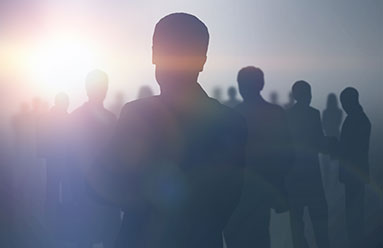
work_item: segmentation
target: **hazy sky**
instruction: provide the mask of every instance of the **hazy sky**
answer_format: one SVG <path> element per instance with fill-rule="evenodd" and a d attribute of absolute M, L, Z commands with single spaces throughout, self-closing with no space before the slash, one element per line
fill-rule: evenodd
<path fill-rule="evenodd" d="M 111 94 L 120 89 L 131 99 L 135 97 L 139 86 L 146 83 L 156 88 L 151 61 L 151 38 L 155 23 L 166 14 L 179 11 L 193 13 L 208 25 L 211 36 L 207 65 L 199 80 L 209 92 L 215 86 L 227 87 L 235 84 L 237 70 L 244 66 L 253 65 L 263 68 L 267 80 L 264 94 L 267 98 L 271 90 L 279 91 L 281 100 L 285 102 L 287 93 L 295 80 L 304 79 L 312 83 L 314 94 L 314 106 L 323 107 L 327 93 L 331 91 L 338 93 L 347 85 L 353 85 L 359 88 L 364 99 L 368 96 L 370 109 L 379 102 L 381 98 L 383 75 L 383 0 L 326 0 L 318 1 L 296 0 L 259 0 L 243 1 L 235 0 L 151 1 L 137 0 L 127 1 L 66 0 L 0 0 L 0 83 L 11 82 L 13 91 L 23 95 L 41 95 L 50 100 L 57 91 L 66 90 L 72 97 L 72 108 L 84 100 L 83 81 L 88 68 L 97 67 L 109 73 L 111 85 Z M 73 45 L 63 48 L 71 51 L 58 52 L 62 43 L 69 43 Z"/>

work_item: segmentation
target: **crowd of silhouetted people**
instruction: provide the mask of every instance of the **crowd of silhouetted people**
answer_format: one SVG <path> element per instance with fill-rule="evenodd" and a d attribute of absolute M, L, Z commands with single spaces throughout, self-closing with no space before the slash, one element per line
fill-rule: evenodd
<path fill-rule="evenodd" d="M 232 86 L 227 89 L 228 100 L 222 100 L 222 87 L 213 88 L 213 97 L 209 97 L 198 83 L 198 77 L 206 62 L 209 39 L 208 27 L 196 17 L 182 12 L 163 17 L 156 25 L 153 37 L 153 61 L 156 77 L 161 93 L 156 96 L 148 85 L 141 87 L 137 99 L 124 104 L 124 94 L 119 92 L 109 110 L 104 105 L 109 85 L 108 74 L 98 69 L 88 73 L 84 81 L 88 100 L 69 114 L 70 96 L 64 93 L 56 94 L 52 108 L 37 98 L 33 100 L 31 107 L 25 102 L 12 120 L 14 146 L 12 158 L 0 157 L 11 171 L 2 173 L 2 198 L 0 217 L 0 247 L 55 247 L 89 248 L 101 243 L 104 248 L 269 248 L 275 239 L 283 240 L 278 247 L 309 248 L 349 247 L 354 248 L 369 247 L 364 226 L 365 214 L 364 207 L 365 189 L 370 180 L 369 171 L 369 144 L 371 124 L 359 102 L 359 94 L 356 88 L 347 87 L 339 95 L 341 109 L 336 94 L 329 94 L 326 107 L 322 114 L 311 106 L 312 90 L 309 82 L 299 80 L 292 84 L 288 102 L 283 104 L 274 90 L 267 101 L 261 93 L 266 83 L 264 73 L 259 67 L 247 66 L 239 70 L 237 77 L 237 87 Z M 343 228 L 346 234 L 346 241 L 333 240 L 330 234 Z M 286 216 L 277 223 L 278 233 L 270 231 L 274 216 Z M 344 213 L 344 222 L 332 217 L 333 211 Z M 343 199 L 338 192 L 342 183 L 344 187 Z M 312 236 L 308 235 L 308 229 L 312 230 Z M 237 88 L 242 99 L 238 97 Z"/>

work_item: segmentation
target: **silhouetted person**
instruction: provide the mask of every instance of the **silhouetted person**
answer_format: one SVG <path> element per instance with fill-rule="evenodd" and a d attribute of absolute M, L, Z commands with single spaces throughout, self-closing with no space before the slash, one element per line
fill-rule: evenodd
<path fill-rule="evenodd" d="M 240 203 L 230 220 L 224 234 L 226 242 L 228 248 L 245 247 L 270 247 L 270 236 L 269 232 L 270 220 L 270 211 L 272 207 L 278 212 L 287 211 L 287 205 L 284 184 L 285 177 L 292 165 L 293 153 L 291 146 L 291 139 L 285 111 L 280 107 L 265 101 L 261 95 L 261 92 L 264 86 L 264 76 L 262 71 L 258 68 L 249 66 L 244 68 L 239 71 L 237 79 L 240 93 L 244 101 L 234 108 L 245 117 L 248 127 L 248 135 L 245 177 L 245 182 Z"/>
<path fill-rule="evenodd" d="M 326 108 L 323 112 L 322 117 L 322 122 L 325 135 L 331 137 L 335 137 L 339 140 L 340 130 L 340 126 L 342 122 L 342 114 L 343 116 L 342 110 L 338 107 L 338 103 L 336 95 L 332 93 L 328 95 Z M 330 159 L 329 155 L 324 155 L 322 161 L 323 174 L 324 178 L 324 182 L 325 186 L 331 186 L 332 183 L 334 183 L 333 176 L 337 172 L 337 168 L 334 168 L 335 166 Z"/>
<path fill-rule="evenodd" d="M 293 105 L 294 107 L 295 101 L 295 100 L 293 96 L 293 93 L 291 92 L 289 92 L 288 97 L 288 102 L 286 104 L 285 103 L 283 107 L 286 109 L 290 109 Z"/>
<path fill-rule="evenodd" d="M 370 122 L 359 102 L 359 93 L 355 88 L 349 87 L 342 91 L 340 98 L 342 106 L 347 115 L 342 127 L 340 138 L 340 180 L 345 186 L 346 225 L 349 243 L 349 247 L 363 247 L 362 243 L 364 235 L 364 207 L 365 185 L 369 183 L 369 143 L 371 128 Z"/>
<path fill-rule="evenodd" d="M 293 243 L 295 248 L 309 248 L 304 232 L 304 225 L 303 218 L 304 208 L 307 207 L 309 212 L 318 248 L 329 248 L 328 225 L 328 209 L 323 187 L 322 182 L 318 153 L 324 149 L 325 139 L 323 132 L 320 116 L 320 112 L 316 109 L 310 106 L 311 100 L 311 87 L 306 81 L 297 81 L 292 88 L 292 93 L 297 103 L 287 111 L 295 152 L 295 163 L 287 179 L 290 207 L 290 218 L 292 231 Z"/>
<path fill-rule="evenodd" d="M 125 97 L 123 93 L 121 92 L 117 92 L 115 95 L 115 99 L 113 105 L 111 106 L 111 110 L 115 115 L 115 116 L 119 117 L 120 113 L 125 101 Z"/>
<path fill-rule="evenodd" d="M 96 201 L 92 196 L 91 191 L 88 189 L 87 180 L 90 167 L 110 140 L 113 131 L 116 125 L 117 120 L 114 114 L 104 107 L 104 102 L 108 88 L 108 77 L 105 72 L 98 70 L 94 70 L 89 72 L 86 78 L 86 91 L 89 100 L 71 114 L 71 119 L 73 130 L 72 150 L 74 161 L 71 176 L 71 184 L 73 204 L 76 206 L 75 211 L 77 215 L 77 226 L 71 227 L 71 230 L 76 230 L 77 240 L 81 248 L 86 247 L 90 247 L 95 243 L 102 242 L 104 247 L 112 247 L 115 241 L 120 225 L 120 211 L 117 207 L 112 207 Z"/>
<path fill-rule="evenodd" d="M 279 101 L 279 97 L 277 92 L 275 91 L 274 91 L 270 93 L 270 101 L 271 103 L 276 105 L 280 105 Z"/>
<path fill-rule="evenodd" d="M 41 142 L 40 143 L 40 156 L 46 159 L 46 187 L 45 210 L 48 221 L 52 221 L 53 219 L 58 217 L 60 204 L 62 203 L 64 184 L 67 174 L 69 143 L 69 116 L 68 112 L 69 102 L 69 98 L 67 94 L 63 93 L 56 94 L 54 105 L 46 116 L 44 116 L 40 125 Z"/>
<path fill-rule="evenodd" d="M 238 98 L 237 100 L 237 91 L 235 87 L 229 87 L 228 90 L 229 101 L 228 99 L 224 104 L 227 106 L 232 108 L 239 104 L 241 102 Z"/>
<path fill-rule="evenodd" d="M 145 86 L 141 86 L 139 89 L 137 100 L 138 99 L 149 97 L 154 95 L 154 94 L 151 88 L 149 87 L 151 86 L 143 85 Z"/>
<path fill-rule="evenodd" d="M 220 87 L 216 87 L 213 89 L 212 98 L 213 98 L 217 100 L 217 101 L 221 103 L 223 102 L 222 95 L 222 89 Z"/>
<path fill-rule="evenodd" d="M 323 128 L 326 135 L 327 136 L 331 136 L 339 138 L 340 134 L 340 128 L 342 121 L 342 116 L 343 114 L 341 109 L 339 108 L 337 99 L 336 94 L 332 93 L 328 95 L 326 108 L 323 112 L 322 118 Z"/>
<path fill-rule="evenodd" d="M 239 200 L 242 187 L 246 132 L 245 121 L 238 113 L 208 97 L 197 81 L 199 74 L 203 70 L 206 59 L 209 37 L 208 29 L 197 17 L 183 13 L 175 13 L 162 18 L 156 25 L 153 37 L 153 60 L 156 78 L 161 90 L 160 95 L 137 100 L 126 104 L 122 112 L 113 141 L 109 147 L 109 157 L 94 172 L 94 185 L 104 197 L 124 208 L 124 219 L 117 247 L 142 248 L 219 248 L 223 247 L 222 232 Z"/>

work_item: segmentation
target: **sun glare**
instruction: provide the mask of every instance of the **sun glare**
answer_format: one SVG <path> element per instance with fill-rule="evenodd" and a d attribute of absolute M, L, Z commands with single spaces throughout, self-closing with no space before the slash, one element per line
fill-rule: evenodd
<path fill-rule="evenodd" d="M 91 42 L 88 42 L 80 38 L 67 35 L 62 35 L 49 38 L 42 41 L 32 50 L 31 55 L 28 62 L 31 75 L 34 84 L 46 92 L 52 93 L 60 91 L 70 91 L 77 87 L 81 87 L 85 76 L 88 71 L 97 67 L 97 53 L 92 47 Z"/>

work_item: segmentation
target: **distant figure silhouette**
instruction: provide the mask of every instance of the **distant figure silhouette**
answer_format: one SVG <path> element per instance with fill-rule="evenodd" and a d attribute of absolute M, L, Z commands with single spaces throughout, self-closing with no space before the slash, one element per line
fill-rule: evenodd
<path fill-rule="evenodd" d="M 332 93 L 328 95 L 326 108 L 323 112 L 322 118 L 323 126 L 326 136 L 331 136 L 339 138 L 340 132 L 340 126 L 342 122 L 342 116 L 343 114 L 341 109 L 339 108 L 337 99 L 336 94 Z"/>
<path fill-rule="evenodd" d="M 69 98 L 67 94 L 63 93 L 56 94 L 54 105 L 46 116 L 43 117 L 40 126 L 41 130 L 40 132 L 41 136 L 40 149 L 40 156 L 46 159 L 46 187 L 45 210 L 47 220 L 50 222 L 55 219 L 57 220 L 60 205 L 62 202 L 63 196 L 64 184 L 67 177 L 68 156 L 69 148 L 69 116 L 68 112 L 69 102 Z"/>
<path fill-rule="evenodd" d="M 148 97 L 155 95 L 154 94 L 151 88 L 149 87 L 151 86 L 144 85 L 139 88 L 139 90 L 138 94 L 137 99 L 140 99 Z"/>
<path fill-rule="evenodd" d="M 265 247 L 270 247 L 270 236 L 269 232 L 270 220 L 270 211 L 272 207 L 278 212 L 287 211 L 287 204 L 284 184 L 285 176 L 292 166 L 293 158 L 293 151 L 291 145 L 291 139 L 287 119 L 284 110 L 280 107 L 264 100 L 260 93 L 264 86 L 264 79 L 263 72 L 258 68 L 250 66 L 240 70 L 238 74 L 238 83 L 239 89 L 244 101 L 235 107 L 246 119 L 248 126 L 248 136 L 245 177 L 245 182 L 240 203 L 230 220 L 224 234 L 226 242 L 228 248 Z"/>
<path fill-rule="evenodd" d="M 213 98 L 217 100 L 217 101 L 221 103 L 223 102 L 222 95 L 222 89 L 220 87 L 216 87 L 213 89 L 212 98 Z"/>
<path fill-rule="evenodd" d="M 346 225 L 349 243 L 349 247 L 354 248 L 363 247 L 362 243 L 364 235 L 364 207 L 365 185 L 369 183 L 369 144 L 371 129 L 371 124 L 362 107 L 359 102 L 359 93 L 355 88 L 349 87 L 342 91 L 340 98 L 342 106 L 347 115 L 342 127 L 340 138 L 340 180 L 345 186 Z"/>
<path fill-rule="evenodd" d="M 224 104 L 227 106 L 232 108 L 239 104 L 241 102 L 238 98 L 237 100 L 237 91 L 235 87 L 229 87 L 228 90 L 229 101 L 228 99 Z"/>
<path fill-rule="evenodd" d="M 277 92 L 276 91 L 272 91 L 270 94 L 270 101 L 271 103 L 276 105 L 280 105 L 279 101 L 279 97 Z"/>
<path fill-rule="evenodd" d="M 283 107 L 286 109 L 289 109 L 294 106 L 295 102 L 295 100 L 293 96 L 293 93 L 291 92 L 289 92 L 288 97 L 288 102 L 286 104 L 285 103 Z"/>
<path fill-rule="evenodd" d="M 111 107 L 111 111 L 118 117 L 120 114 L 122 108 L 125 102 L 125 97 L 123 93 L 122 92 L 118 92 L 115 94 L 115 98 L 114 102 Z"/>
<path fill-rule="evenodd" d="M 306 81 L 297 81 L 292 88 L 292 92 L 295 99 L 297 101 L 295 105 L 287 111 L 291 131 L 295 150 L 295 162 L 287 181 L 290 205 L 290 214 L 293 242 L 295 248 L 309 248 L 304 232 L 304 225 L 303 218 L 304 208 L 308 207 L 318 248 L 329 248 L 328 225 L 328 208 L 322 184 L 321 172 L 320 170 L 318 152 L 324 150 L 325 138 L 323 132 L 320 116 L 320 112 L 316 109 L 310 106 L 311 100 L 311 87 Z"/>
<path fill-rule="evenodd" d="M 72 181 L 73 204 L 75 205 L 75 211 L 77 215 L 76 226 L 69 228 L 76 231 L 78 244 L 81 248 L 86 247 L 92 247 L 93 243 L 103 242 L 103 247 L 113 247 L 120 225 L 120 211 L 118 208 L 105 205 L 95 201 L 87 188 L 87 180 L 90 167 L 95 161 L 100 153 L 110 140 L 113 131 L 116 125 L 117 120 L 114 114 L 105 108 L 103 104 L 108 90 L 108 75 L 104 72 L 99 70 L 95 70 L 88 73 L 86 80 L 86 89 L 88 101 L 71 114 L 71 119 L 73 127 L 73 138 L 71 146 L 73 149 L 73 157 L 74 161 L 71 175 Z"/>
<path fill-rule="evenodd" d="M 342 110 L 338 107 L 338 103 L 336 95 L 332 93 L 328 95 L 326 108 L 323 112 L 322 117 L 322 121 L 324 132 L 326 136 L 339 138 L 340 132 L 340 126 L 342 122 L 342 114 L 343 116 Z M 322 165 L 324 181 L 325 187 L 328 187 L 334 184 L 336 180 L 333 176 L 337 174 L 337 169 L 335 163 L 334 165 L 327 154 L 322 157 Z"/>
<path fill-rule="evenodd" d="M 93 180 L 101 195 L 124 208 L 124 218 L 117 248 L 128 248 L 219 248 L 223 247 L 222 232 L 228 220 L 239 201 L 242 186 L 245 151 L 246 128 L 245 121 L 238 113 L 208 97 L 197 81 L 205 63 L 209 39 L 208 29 L 196 16 L 183 13 L 175 13 L 162 18 L 156 25 L 153 38 L 153 60 L 156 78 L 161 90 L 161 95 L 137 100 L 126 104 L 122 112 L 114 138 L 109 146 L 109 155 L 104 162 L 95 168 Z"/>

